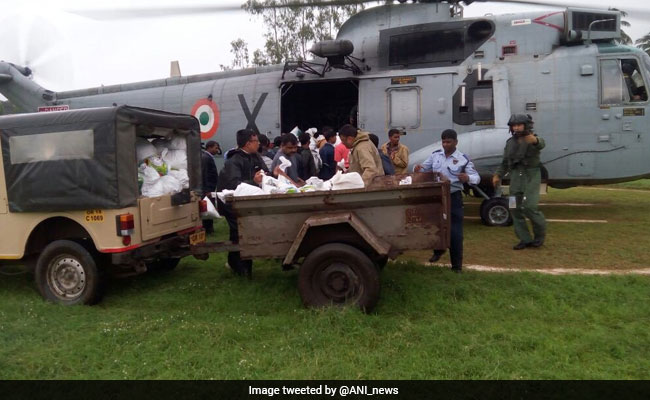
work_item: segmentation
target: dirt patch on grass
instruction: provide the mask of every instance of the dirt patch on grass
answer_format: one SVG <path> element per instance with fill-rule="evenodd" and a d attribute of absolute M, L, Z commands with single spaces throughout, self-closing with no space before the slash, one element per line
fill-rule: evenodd
<path fill-rule="evenodd" d="M 564 268 L 530 269 L 518 268 L 514 267 L 510 268 L 479 265 L 467 265 L 462 268 L 466 270 L 485 272 L 503 273 L 522 272 L 536 272 L 551 275 L 650 275 L 650 268 L 627 270 L 604 269 Z M 444 268 L 450 268 L 452 265 L 444 265 L 428 263 L 425 263 L 426 266 L 430 266 Z"/>

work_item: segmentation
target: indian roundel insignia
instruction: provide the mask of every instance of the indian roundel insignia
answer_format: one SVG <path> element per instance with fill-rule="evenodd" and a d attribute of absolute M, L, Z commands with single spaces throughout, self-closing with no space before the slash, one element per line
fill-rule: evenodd
<path fill-rule="evenodd" d="M 192 108 L 191 114 L 199 121 L 202 141 L 212 138 L 216 133 L 219 127 L 220 115 L 219 109 L 216 103 L 208 99 L 201 99 L 196 102 Z"/>

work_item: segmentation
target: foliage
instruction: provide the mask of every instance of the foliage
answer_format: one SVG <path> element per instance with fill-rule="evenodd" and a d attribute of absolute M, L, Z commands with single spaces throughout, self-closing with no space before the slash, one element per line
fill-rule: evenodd
<path fill-rule="evenodd" d="M 14 106 L 14 105 L 7 101 L 0 101 L 0 115 L 14 114 L 19 112 L 18 108 Z"/>
<path fill-rule="evenodd" d="M 291 0 L 265 0 L 261 2 L 253 0 L 248 0 L 243 8 L 252 15 L 261 18 L 266 29 L 264 36 L 266 40 L 264 49 L 256 49 L 253 54 L 251 63 L 247 45 L 241 38 L 231 42 L 231 52 L 235 57 L 231 66 L 226 67 L 222 65 L 222 69 L 233 69 L 283 63 L 289 60 L 304 60 L 309 58 L 309 50 L 312 43 L 335 38 L 336 34 L 344 22 L 363 8 L 363 5 L 325 6 L 303 7 L 290 6 L 275 8 L 267 8 L 276 5 L 288 4 Z M 309 0 L 305 3 L 313 2 L 316 0 Z"/>
<path fill-rule="evenodd" d="M 624 11 L 617 8 L 612 7 L 608 10 L 614 11 L 618 11 L 621 13 L 621 38 L 615 41 L 617 42 L 617 43 L 625 45 L 631 45 L 633 44 L 633 40 L 623 29 L 623 27 L 629 27 L 632 25 L 627 21 L 622 19 L 628 16 L 628 13 Z"/>
<path fill-rule="evenodd" d="M 248 46 L 247 42 L 240 38 L 231 41 L 231 48 L 230 52 L 232 53 L 234 57 L 232 61 L 231 66 L 226 66 L 222 64 L 219 66 L 223 70 L 227 70 L 248 68 L 250 66 L 249 57 Z"/>
<path fill-rule="evenodd" d="M 637 47 L 641 49 L 647 53 L 649 56 L 650 54 L 650 33 L 649 33 L 639 39 L 637 39 L 635 43 Z"/>

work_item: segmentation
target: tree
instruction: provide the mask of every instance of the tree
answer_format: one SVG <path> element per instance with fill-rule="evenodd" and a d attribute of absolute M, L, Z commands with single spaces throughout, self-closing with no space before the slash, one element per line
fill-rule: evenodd
<path fill-rule="evenodd" d="M 363 9 L 363 5 L 327 6 L 318 6 L 308 7 L 290 6 L 278 8 L 268 8 L 268 6 L 289 4 L 290 0 L 265 0 L 261 1 L 250 0 L 243 6 L 245 10 L 255 16 L 261 17 L 266 29 L 264 50 L 258 49 L 253 53 L 252 66 L 260 66 L 272 64 L 280 64 L 290 60 L 306 60 L 309 56 L 308 52 L 312 43 L 323 40 L 333 39 L 344 22 L 350 17 Z M 231 66 L 236 67 L 236 58 Z M 307 4 L 317 0 L 306 0 Z M 231 51 L 237 57 L 238 53 Z M 246 60 L 248 64 L 248 54 Z"/>
<path fill-rule="evenodd" d="M 249 57 L 248 46 L 247 42 L 240 38 L 239 38 L 230 42 L 231 46 L 230 54 L 231 52 L 234 57 L 232 61 L 231 66 L 220 65 L 220 69 L 224 70 L 241 69 L 250 67 Z"/>
<path fill-rule="evenodd" d="M 650 54 L 650 33 L 649 33 L 639 39 L 637 39 L 635 43 L 637 47 L 641 49 L 647 53 L 649 56 Z"/>
<path fill-rule="evenodd" d="M 5 115 L 18 113 L 19 110 L 12 104 L 10 102 L 6 101 L 0 101 L 0 115 Z"/>
<path fill-rule="evenodd" d="M 621 28 L 621 38 L 615 41 L 618 42 L 616 43 L 627 45 L 632 45 L 633 41 L 631 37 Z M 621 26 L 624 27 L 628 28 L 632 25 L 627 21 L 622 19 L 628 16 L 628 13 L 622 10 L 620 10 L 616 8 L 609 8 L 609 10 L 614 11 L 619 11 L 621 15 Z"/>

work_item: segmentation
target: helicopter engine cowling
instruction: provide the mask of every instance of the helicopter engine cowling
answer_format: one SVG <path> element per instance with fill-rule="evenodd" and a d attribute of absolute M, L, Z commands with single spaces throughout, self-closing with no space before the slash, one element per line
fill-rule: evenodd
<path fill-rule="evenodd" d="M 324 58 L 328 58 L 343 57 L 348 56 L 353 53 L 354 49 L 353 43 L 349 40 L 343 39 L 337 40 L 326 40 L 318 42 L 313 45 L 310 50 L 311 53 L 318 57 Z"/>

